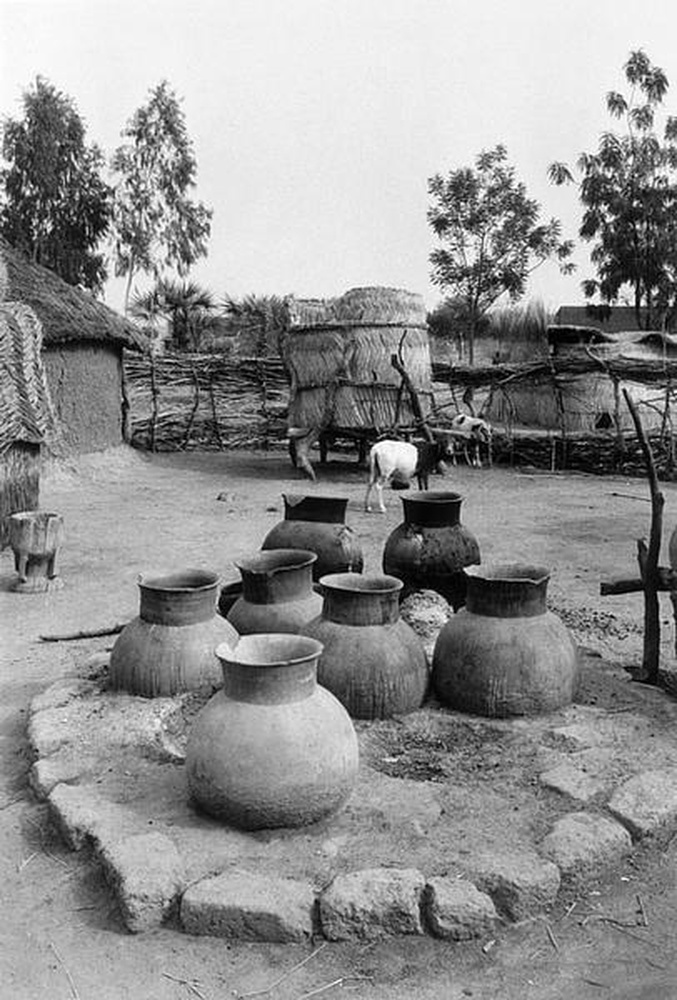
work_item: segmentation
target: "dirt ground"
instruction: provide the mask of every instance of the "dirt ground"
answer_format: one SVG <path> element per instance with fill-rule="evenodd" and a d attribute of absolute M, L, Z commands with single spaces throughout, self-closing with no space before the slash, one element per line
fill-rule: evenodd
<path fill-rule="evenodd" d="M 498 930 L 494 941 L 456 945 L 428 939 L 399 939 L 379 944 L 310 946 L 234 945 L 215 939 L 189 937 L 171 929 L 135 938 L 124 931 L 97 867 L 64 849 L 26 786 L 25 710 L 32 696 L 112 641 L 106 638 L 44 644 L 40 634 L 91 629 L 129 620 L 138 610 L 137 574 L 160 567 L 200 566 L 217 568 L 227 580 L 238 578 L 232 560 L 257 550 L 267 530 L 282 517 L 281 492 L 314 492 L 350 496 L 348 518 L 364 546 L 366 571 L 379 571 L 383 541 L 402 516 L 398 493 L 387 493 L 387 515 L 363 513 L 364 472 L 352 460 L 331 462 L 314 487 L 297 477 L 283 454 L 196 454 L 148 456 L 120 448 L 44 478 L 41 506 L 64 514 L 67 533 L 61 560 L 64 589 L 43 595 L 14 594 L 11 552 L 0 555 L 0 762 L 0 870 L 3 904 L 0 920 L 0 995 L 24 1000 L 81 1000 L 226 998 L 268 989 L 287 973 L 287 978 L 264 994 L 278 1000 L 346 994 L 369 1000 L 499 998 L 503 1000 L 610 997 L 628 1000 L 677 998 L 677 841 L 645 846 L 605 878 L 565 892 L 549 918 Z M 641 597 L 599 598 L 599 578 L 626 570 L 635 575 L 635 538 L 647 533 L 650 510 L 644 481 L 520 472 L 501 468 L 478 470 L 458 467 L 433 486 L 458 490 L 465 498 L 461 518 L 479 539 L 483 562 L 521 560 L 551 566 L 550 602 L 583 644 L 609 662 L 637 663 L 641 647 Z M 672 611 L 666 597 L 662 598 L 663 663 L 674 667 Z M 665 545 L 677 517 L 677 486 L 665 484 Z"/>

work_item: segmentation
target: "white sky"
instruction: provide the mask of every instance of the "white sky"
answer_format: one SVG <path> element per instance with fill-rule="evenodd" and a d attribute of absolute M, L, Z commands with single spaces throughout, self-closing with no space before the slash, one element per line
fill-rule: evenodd
<path fill-rule="evenodd" d="M 664 106 L 677 115 L 677 2 L 673 0 L 361 0 L 84 0 L 0 0 L 0 116 L 19 115 L 21 93 L 39 73 L 74 100 L 87 125 L 89 138 L 110 154 L 120 140 L 120 129 L 163 77 L 179 95 L 199 164 L 195 195 L 214 209 L 208 260 L 196 266 L 191 275 L 219 296 L 276 293 L 314 297 L 333 296 L 357 285 L 388 284 L 422 292 L 431 306 L 443 295 L 429 283 L 428 255 L 435 242 L 426 221 L 428 176 L 472 163 L 477 153 L 500 142 L 545 216 L 560 217 L 567 237 L 576 237 L 581 211 L 575 189 L 556 189 L 547 182 L 547 166 L 556 158 L 574 163 L 580 152 L 594 149 L 600 132 L 610 126 L 604 96 L 610 89 L 625 90 L 622 69 L 630 51 L 642 47 L 673 83 Z M 576 256 L 582 265 L 572 278 L 561 277 L 554 265 L 545 265 L 532 279 L 529 292 L 552 306 L 581 301 L 580 280 L 592 274 L 585 250 Z M 106 299 L 119 308 L 122 296 L 120 281 L 111 283 Z"/>

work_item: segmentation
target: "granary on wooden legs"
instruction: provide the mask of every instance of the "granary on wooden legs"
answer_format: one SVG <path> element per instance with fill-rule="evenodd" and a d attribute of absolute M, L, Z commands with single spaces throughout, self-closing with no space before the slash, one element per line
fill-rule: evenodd
<path fill-rule="evenodd" d="M 308 457 L 309 447 L 318 440 L 323 458 L 330 442 L 337 438 L 347 438 L 358 442 L 362 455 L 369 442 L 380 435 L 410 429 L 429 415 L 433 406 L 430 353 L 424 303 L 420 295 L 399 289 L 370 287 L 352 289 L 339 298 L 329 300 L 291 301 L 291 326 L 282 343 L 282 355 L 290 377 L 289 429 L 292 457 L 311 475 Z"/>

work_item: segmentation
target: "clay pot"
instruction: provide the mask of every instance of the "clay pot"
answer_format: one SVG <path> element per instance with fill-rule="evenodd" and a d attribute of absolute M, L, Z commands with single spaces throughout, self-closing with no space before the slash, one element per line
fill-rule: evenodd
<path fill-rule="evenodd" d="M 399 595 L 403 584 L 392 576 L 374 576 L 347 573 L 324 576 L 320 582 L 323 599 L 322 614 L 302 629 L 302 634 L 318 639 L 324 646 L 318 669 L 318 681 L 336 696 L 354 718 L 381 719 L 412 711 L 420 707 L 426 693 L 428 678 L 426 655 L 419 638 L 399 614 Z"/>
<path fill-rule="evenodd" d="M 467 604 L 442 629 L 436 642 L 433 659 L 433 684 L 438 697 L 453 708 L 485 716 L 500 717 L 538 714 L 553 711 L 572 702 L 579 674 L 577 648 L 567 629 L 545 605 L 550 571 L 540 566 L 510 564 L 471 570 L 468 574 Z"/>
<path fill-rule="evenodd" d="M 189 735 L 186 756 L 186 771 L 189 790 L 195 802 L 212 816 L 247 830 L 285 826 L 303 826 L 317 821 L 334 812 L 345 802 L 356 780 L 358 765 L 358 743 L 352 723 L 341 703 L 317 683 L 317 661 L 323 646 L 316 640 L 284 633 L 245 636 L 231 649 L 227 644 L 216 650 L 223 664 L 223 687 L 197 715 Z"/>
<path fill-rule="evenodd" d="M 480 563 L 479 546 L 473 534 L 460 523 L 460 510 L 463 499 L 458 493 L 425 491 L 403 498 L 404 520 L 389 536 L 384 549 L 383 560 L 383 571 L 402 580 L 405 586 L 403 597 L 416 590 L 428 589 L 437 591 L 455 610 L 464 604 L 467 583 L 464 567 Z"/>
<path fill-rule="evenodd" d="M 232 625 L 216 614 L 216 601 L 219 582 L 218 574 L 205 570 L 187 569 L 169 575 L 143 575 L 139 577 L 140 599 L 140 614 L 122 630 L 112 650 L 110 662 L 110 687 L 145 697 L 171 696 L 185 691 L 214 688 L 220 686 L 222 671 L 215 649 L 224 642 L 234 644 L 239 637 Z"/>
<path fill-rule="evenodd" d="M 306 549 L 316 553 L 318 557 L 313 567 L 313 579 L 318 580 L 323 576 L 331 573 L 348 571 L 361 572 L 363 567 L 363 557 L 361 548 L 351 528 L 344 523 L 348 498 L 283 494 L 284 508 L 284 520 L 275 525 L 266 536 L 262 546 L 263 550 L 290 548 Z"/>
<path fill-rule="evenodd" d="M 57 589 L 63 585 L 56 571 L 56 558 L 63 541 L 64 533 L 63 518 L 57 513 L 37 511 L 24 511 L 9 515 L 8 530 L 9 542 L 14 554 L 15 568 L 18 574 L 18 579 L 14 585 L 14 590 L 26 593 L 44 592 L 53 589 Z"/>
<path fill-rule="evenodd" d="M 312 568 L 317 559 L 316 554 L 308 550 L 290 549 L 279 549 L 260 553 L 236 563 L 241 573 L 243 593 L 230 608 L 227 617 L 240 635 L 259 633 L 282 632 L 296 633 L 310 620 L 318 614 L 323 600 L 313 589 Z"/>

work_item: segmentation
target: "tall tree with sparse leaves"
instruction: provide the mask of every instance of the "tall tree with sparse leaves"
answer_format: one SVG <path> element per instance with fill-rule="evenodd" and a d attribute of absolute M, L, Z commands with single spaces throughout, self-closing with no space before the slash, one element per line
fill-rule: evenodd
<path fill-rule="evenodd" d="M 596 153 L 584 153 L 578 158 L 579 196 L 584 208 L 580 230 L 581 238 L 593 244 L 590 257 L 598 276 L 584 281 L 582 286 L 587 299 L 599 298 L 606 305 L 618 302 L 628 288 L 639 328 L 653 328 L 667 324 L 677 311 L 677 118 L 667 115 L 661 131 L 657 125 L 657 114 L 669 86 L 665 71 L 653 65 L 642 49 L 631 53 L 623 71 L 630 90 L 628 97 L 613 90 L 606 97 L 607 110 L 613 118 L 624 123 L 623 135 L 609 130 L 602 133 Z M 550 166 L 549 177 L 556 185 L 574 181 L 574 175 L 567 165 L 558 161 Z"/>
<path fill-rule="evenodd" d="M 111 213 L 111 190 L 101 177 L 105 163 L 103 155 L 97 146 L 86 142 L 86 127 L 72 99 L 59 91 L 45 79 L 37 77 L 36 82 L 22 94 L 22 118 L 6 118 L 2 127 L 2 155 L 6 165 L 0 169 L 0 233 L 13 246 L 25 253 L 31 260 L 52 270 L 71 285 L 81 285 L 96 292 L 100 291 L 106 279 L 105 256 L 97 251 L 109 228 Z"/>
<path fill-rule="evenodd" d="M 517 180 L 514 168 L 509 165 L 505 146 L 499 145 L 478 155 L 474 166 L 453 170 L 445 177 L 437 174 L 428 180 L 428 189 L 434 201 L 428 211 L 428 221 L 441 244 L 430 253 L 431 280 L 465 308 L 468 326 L 468 351 L 470 364 L 474 364 L 474 341 L 482 318 L 496 301 L 504 295 L 517 302 L 525 294 L 529 275 L 548 259 L 555 259 L 563 272 L 568 273 L 574 267 L 568 260 L 573 248 L 572 242 L 561 240 L 561 223 L 553 218 L 544 223 L 540 222 L 540 204 L 527 196 L 525 185 Z"/>
<path fill-rule="evenodd" d="M 123 144 L 116 151 L 111 162 L 116 176 L 114 210 L 114 254 L 116 274 L 126 277 L 125 309 L 127 307 L 134 277 L 141 272 L 158 279 L 165 269 L 175 269 L 180 276 L 185 276 L 195 261 L 206 254 L 212 213 L 203 203 L 191 199 L 190 194 L 195 185 L 197 164 L 180 103 L 167 81 L 163 81 L 150 92 L 147 103 L 137 110 L 122 132 Z"/>

